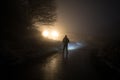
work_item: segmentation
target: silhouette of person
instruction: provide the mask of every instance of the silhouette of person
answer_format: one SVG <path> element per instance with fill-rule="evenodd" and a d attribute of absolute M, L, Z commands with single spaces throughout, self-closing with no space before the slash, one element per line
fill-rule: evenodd
<path fill-rule="evenodd" d="M 66 56 L 65 55 L 66 59 L 68 55 L 68 46 L 69 40 L 66 34 L 65 37 L 64 36 L 62 43 L 63 41 L 63 58 L 65 54 Z M 65 52 L 66 50 L 66 54 Z"/>

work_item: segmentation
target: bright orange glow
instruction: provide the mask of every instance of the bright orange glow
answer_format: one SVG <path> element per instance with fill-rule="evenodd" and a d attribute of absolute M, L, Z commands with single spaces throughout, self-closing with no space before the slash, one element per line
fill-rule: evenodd
<path fill-rule="evenodd" d="M 57 31 L 52 31 L 51 34 L 52 39 L 57 40 L 59 35 Z"/>
<path fill-rule="evenodd" d="M 51 35 L 54 37 L 58 37 L 58 32 L 56 31 L 52 31 Z"/>
<path fill-rule="evenodd" d="M 47 30 L 43 31 L 42 35 L 47 38 L 55 40 L 58 40 L 59 34 L 57 31 L 56 31 Z"/>
<path fill-rule="evenodd" d="M 47 31 L 43 31 L 42 35 L 45 37 L 48 37 L 49 36 L 49 32 Z"/>

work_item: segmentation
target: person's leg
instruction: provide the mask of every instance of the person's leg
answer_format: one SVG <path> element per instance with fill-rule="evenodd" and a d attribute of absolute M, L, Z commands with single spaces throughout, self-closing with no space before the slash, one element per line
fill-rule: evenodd
<path fill-rule="evenodd" d="M 63 52 L 62 55 L 64 59 L 65 51 L 65 45 L 63 45 Z"/>
<path fill-rule="evenodd" d="M 66 45 L 66 58 L 68 58 L 68 45 Z"/>
<path fill-rule="evenodd" d="M 63 54 L 65 51 L 65 45 L 63 45 Z"/>
<path fill-rule="evenodd" d="M 68 55 L 68 45 L 66 45 L 66 52 Z"/>
<path fill-rule="evenodd" d="M 64 55 L 65 59 L 67 56 L 67 46 L 65 44 Z"/>

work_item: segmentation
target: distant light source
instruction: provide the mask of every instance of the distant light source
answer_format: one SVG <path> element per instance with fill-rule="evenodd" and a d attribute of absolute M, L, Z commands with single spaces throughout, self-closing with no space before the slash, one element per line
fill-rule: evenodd
<path fill-rule="evenodd" d="M 48 37 L 49 33 L 48 31 L 43 31 L 42 35 L 45 37 Z"/>
<path fill-rule="evenodd" d="M 57 31 L 47 30 L 46 30 L 42 32 L 42 35 L 47 38 L 55 40 L 58 40 L 59 34 Z"/>
<path fill-rule="evenodd" d="M 54 37 L 58 37 L 58 32 L 56 31 L 52 31 L 51 35 Z"/>
<path fill-rule="evenodd" d="M 57 39 L 59 35 L 57 31 L 52 31 L 51 34 L 52 39 L 56 40 Z"/>

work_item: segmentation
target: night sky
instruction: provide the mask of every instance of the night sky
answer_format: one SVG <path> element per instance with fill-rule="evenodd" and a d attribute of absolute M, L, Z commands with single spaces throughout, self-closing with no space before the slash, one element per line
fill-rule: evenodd
<path fill-rule="evenodd" d="M 68 0 L 57 0 L 58 2 L 58 19 L 61 25 L 66 27 L 66 29 L 71 35 L 71 33 L 77 35 L 75 36 L 79 36 L 79 34 L 83 34 L 91 36 L 96 36 L 115 37 L 119 37 L 120 35 L 119 28 L 120 30 L 120 5 L 119 1 L 114 0 L 110 1 L 106 0 Z"/>

